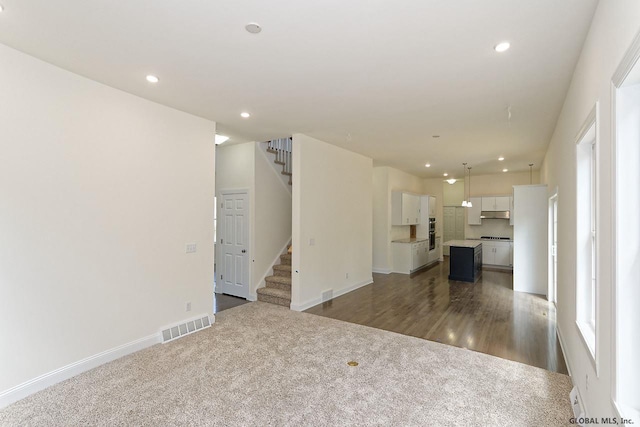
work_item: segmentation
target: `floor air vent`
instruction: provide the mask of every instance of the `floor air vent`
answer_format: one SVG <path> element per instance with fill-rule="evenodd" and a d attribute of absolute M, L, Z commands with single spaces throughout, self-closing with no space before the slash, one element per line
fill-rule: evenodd
<path fill-rule="evenodd" d="M 185 321 L 162 330 L 162 343 L 166 343 L 186 335 L 196 332 L 196 331 L 210 327 L 211 323 L 208 315 L 204 315 L 204 316 Z"/>

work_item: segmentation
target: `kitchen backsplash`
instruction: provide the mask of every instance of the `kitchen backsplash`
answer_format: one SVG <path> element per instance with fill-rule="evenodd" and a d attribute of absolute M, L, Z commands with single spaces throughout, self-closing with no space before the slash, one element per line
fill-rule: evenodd
<path fill-rule="evenodd" d="M 509 237 L 513 239 L 513 226 L 509 226 L 509 221 L 504 219 L 482 219 L 482 225 L 466 226 L 465 229 L 465 238 L 479 238 L 483 236 Z"/>

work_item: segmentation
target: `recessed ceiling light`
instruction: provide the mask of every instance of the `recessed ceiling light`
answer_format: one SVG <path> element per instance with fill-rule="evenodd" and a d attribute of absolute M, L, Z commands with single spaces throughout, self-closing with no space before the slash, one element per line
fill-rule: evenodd
<path fill-rule="evenodd" d="M 147 75 L 146 78 L 147 81 L 151 83 L 157 83 L 159 82 L 159 78 L 157 76 L 153 75 Z"/>
<path fill-rule="evenodd" d="M 494 47 L 494 50 L 497 52 L 504 52 L 510 48 L 510 43 L 505 41 L 498 44 Z"/>
<path fill-rule="evenodd" d="M 259 24 L 255 23 L 250 23 L 245 26 L 246 31 L 247 31 L 252 34 L 257 34 L 261 32 L 261 27 Z"/>
<path fill-rule="evenodd" d="M 501 171 L 503 172 L 508 172 L 508 168 L 507 170 L 506 168 Z"/>
<path fill-rule="evenodd" d="M 504 160 L 504 156 L 503 158 L 502 156 L 498 158 L 499 161 L 503 161 Z"/>
<path fill-rule="evenodd" d="M 426 163 L 428 164 L 424 164 L 426 165 L 424 166 L 428 168 L 432 166 L 431 165 L 430 163 Z"/>
<path fill-rule="evenodd" d="M 444 177 L 448 176 L 448 173 L 444 173 L 443 176 L 446 176 Z"/>
<path fill-rule="evenodd" d="M 215 144 L 217 145 L 221 144 L 225 142 L 230 138 L 227 136 L 216 134 L 215 137 Z"/>
<path fill-rule="evenodd" d="M 251 115 L 247 112 L 243 112 L 239 115 L 244 118 L 249 118 L 250 116 Z"/>

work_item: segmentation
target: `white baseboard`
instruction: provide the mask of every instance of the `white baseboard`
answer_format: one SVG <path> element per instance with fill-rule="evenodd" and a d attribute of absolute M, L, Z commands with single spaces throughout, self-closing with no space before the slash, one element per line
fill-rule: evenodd
<path fill-rule="evenodd" d="M 161 342 L 161 336 L 159 332 L 102 352 L 44 374 L 6 390 L 0 392 L 0 409 L 5 407 L 34 393 L 60 382 L 71 378 L 96 367 L 151 346 Z"/>
<path fill-rule="evenodd" d="M 257 293 L 250 293 L 252 294 L 248 295 L 246 299 L 251 302 L 257 301 Z"/>
<path fill-rule="evenodd" d="M 359 288 L 373 283 L 373 279 L 372 277 L 366 280 L 352 285 L 339 291 L 333 293 L 333 299 L 350 292 Z M 303 311 L 314 306 L 319 304 L 323 302 L 321 297 L 319 297 L 300 305 L 291 304 L 289 309 L 296 311 Z"/>
<path fill-rule="evenodd" d="M 389 274 L 392 272 L 391 269 L 387 268 L 379 268 L 373 267 L 372 270 L 373 273 Z"/>
<path fill-rule="evenodd" d="M 556 314 L 556 328 L 557 334 L 560 344 L 561 349 L 569 375 L 573 383 L 573 377 L 569 359 L 568 360 L 567 355 L 565 350 L 566 346 L 565 343 L 560 327 L 557 316 Z"/>

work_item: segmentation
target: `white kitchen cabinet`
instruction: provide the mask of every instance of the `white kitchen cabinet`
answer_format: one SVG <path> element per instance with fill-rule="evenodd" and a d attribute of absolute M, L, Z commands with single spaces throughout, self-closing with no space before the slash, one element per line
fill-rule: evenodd
<path fill-rule="evenodd" d="M 424 195 L 419 197 L 420 201 L 420 209 L 419 222 L 416 228 L 416 236 L 419 238 L 427 238 L 429 235 L 429 218 L 435 218 L 435 197 L 426 195 Z"/>
<path fill-rule="evenodd" d="M 481 199 L 481 203 L 482 211 L 493 211 L 495 206 L 495 197 L 482 197 Z"/>
<path fill-rule="evenodd" d="M 506 267 L 510 267 L 512 265 L 511 258 L 511 242 L 489 241 L 483 241 L 482 244 L 483 265 Z"/>
<path fill-rule="evenodd" d="M 394 272 L 409 274 L 415 271 L 431 262 L 429 258 L 429 242 L 425 240 L 420 242 L 410 243 L 406 243 L 392 242 L 393 273 Z"/>
<path fill-rule="evenodd" d="M 429 211 L 428 211 L 430 219 L 431 218 L 435 218 L 436 216 L 436 198 L 433 196 L 429 196 L 428 199 L 429 200 L 428 207 Z"/>
<path fill-rule="evenodd" d="M 477 197 L 472 197 L 469 199 L 472 204 L 472 208 L 467 208 L 467 221 L 468 225 L 482 225 L 481 219 L 482 203 L 483 198 Z"/>
<path fill-rule="evenodd" d="M 498 196 L 494 197 L 492 196 L 490 197 L 482 197 L 482 211 L 505 211 L 509 210 L 510 205 L 509 196 Z"/>
<path fill-rule="evenodd" d="M 392 225 L 414 225 L 420 223 L 420 196 L 402 192 L 392 191 Z"/>
<path fill-rule="evenodd" d="M 495 210 L 498 211 L 508 211 L 510 208 L 510 200 L 509 196 L 498 196 L 494 199 L 496 199 L 495 206 Z"/>
<path fill-rule="evenodd" d="M 441 258 L 441 239 L 440 237 L 436 237 L 435 242 L 435 247 L 434 249 L 429 251 L 428 262 L 429 264 L 440 260 Z"/>

